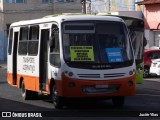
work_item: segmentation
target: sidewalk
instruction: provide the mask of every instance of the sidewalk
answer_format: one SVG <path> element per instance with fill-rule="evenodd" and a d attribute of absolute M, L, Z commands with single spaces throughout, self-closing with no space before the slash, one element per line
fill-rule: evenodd
<path fill-rule="evenodd" d="M 0 68 L 7 69 L 7 61 L 0 61 Z"/>

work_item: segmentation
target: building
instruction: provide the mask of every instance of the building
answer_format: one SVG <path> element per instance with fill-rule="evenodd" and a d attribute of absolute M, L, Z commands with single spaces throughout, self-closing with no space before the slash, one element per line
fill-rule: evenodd
<path fill-rule="evenodd" d="M 64 13 L 81 13 L 82 11 L 82 7 L 81 0 L 54 0 L 54 12 L 55 14 Z"/>
<path fill-rule="evenodd" d="M 9 28 L 10 24 L 17 21 L 34 19 L 43 17 L 49 15 L 57 13 L 68 12 L 81 12 L 82 10 L 81 4 L 79 0 L 0 0 L 0 61 L 5 61 L 7 58 L 7 39 L 9 31 Z"/>
<path fill-rule="evenodd" d="M 144 6 L 144 10 L 145 26 L 145 36 L 148 41 L 147 41 L 148 43 L 146 48 L 151 48 L 149 47 L 155 46 L 160 47 L 160 0 L 145 0 L 141 2 L 136 3 L 139 5 L 143 5 Z"/>
<path fill-rule="evenodd" d="M 127 11 L 142 11 L 143 9 L 142 7 L 137 5 L 137 4 L 134 3 L 138 2 L 143 0 L 90 0 L 91 2 L 91 8 L 92 14 L 98 13 L 101 12 L 112 12 Z"/>
<path fill-rule="evenodd" d="M 7 59 L 7 40 L 9 29 L 10 24 L 17 21 L 24 20 L 39 18 L 53 13 L 53 4 L 50 3 L 50 0 L 0 0 L 0 61 L 3 61 Z"/>

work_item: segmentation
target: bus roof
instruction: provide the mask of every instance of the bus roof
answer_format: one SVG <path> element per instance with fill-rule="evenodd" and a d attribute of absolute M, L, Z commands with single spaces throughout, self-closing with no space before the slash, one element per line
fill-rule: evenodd
<path fill-rule="evenodd" d="M 119 17 L 123 19 L 132 19 L 144 21 L 143 20 L 142 18 L 134 17 L 133 15 L 133 17 L 125 15 L 119 15 L 115 14 L 103 13 L 99 13 L 96 15 L 101 16 L 110 16 Z"/>
<path fill-rule="evenodd" d="M 26 20 L 12 23 L 11 26 L 11 27 L 24 25 L 35 24 L 43 23 L 48 22 L 55 22 L 59 23 L 63 21 L 67 21 L 82 20 L 98 20 L 111 21 L 124 22 L 123 19 L 120 18 L 115 16 L 103 16 L 89 15 L 85 15 L 81 14 L 83 15 L 54 15 L 48 16 L 38 19 L 30 20 Z"/>

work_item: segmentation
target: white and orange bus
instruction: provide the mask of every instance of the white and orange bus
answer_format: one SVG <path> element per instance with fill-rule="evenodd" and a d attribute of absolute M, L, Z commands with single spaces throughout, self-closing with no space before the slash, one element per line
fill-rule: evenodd
<path fill-rule="evenodd" d="M 121 18 L 108 16 L 80 15 L 59 15 L 55 16 L 51 16 L 33 20 L 16 22 L 10 25 L 10 29 L 8 47 L 7 75 L 8 83 L 22 89 L 22 99 L 29 99 L 38 94 L 38 92 L 50 94 L 52 98 L 55 108 L 59 108 L 63 107 L 63 98 L 91 98 L 100 97 L 112 98 L 113 104 L 116 105 L 123 105 L 126 96 L 131 96 L 135 95 L 136 71 L 135 60 L 128 30 L 124 22 Z"/>

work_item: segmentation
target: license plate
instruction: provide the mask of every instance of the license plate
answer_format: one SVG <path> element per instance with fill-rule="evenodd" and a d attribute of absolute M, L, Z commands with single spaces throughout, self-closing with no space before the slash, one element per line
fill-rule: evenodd
<path fill-rule="evenodd" d="M 108 85 L 97 85 L 94 87 L 99 88 L 108 88 L 110 86 Z"/>

